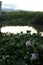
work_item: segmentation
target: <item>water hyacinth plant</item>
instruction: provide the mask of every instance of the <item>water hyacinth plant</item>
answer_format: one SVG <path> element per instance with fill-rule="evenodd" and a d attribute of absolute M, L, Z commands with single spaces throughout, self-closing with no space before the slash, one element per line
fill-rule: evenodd
<path fill-rule="evenodd" d="M 29 31 L 29 35 L 28 33 L 24 33 L 10 34 L 12 33 L 9 34 L 5 33 L 7 34 L 3 33 L 0 33 L 0 65 L 43 65 L 43 48 L 41 48 L 41 46 L 43 42 L 43 37 L 41 35 L 37 34 L 35 34 L 31 35 Z"/>

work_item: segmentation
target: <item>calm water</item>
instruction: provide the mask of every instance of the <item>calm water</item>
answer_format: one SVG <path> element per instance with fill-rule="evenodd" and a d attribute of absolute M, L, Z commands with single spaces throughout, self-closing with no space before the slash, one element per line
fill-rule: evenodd
<path fill-rule="evenodd" d="M 31 33 L 31 34 L 36 33 L 37 33 L 37 30 L 30 26 L 31 27 L 27 26 L 6 26 L 1 28 L 1 32 L 5 33 L 9 32 L 7 33 L 15 33 L 13 34 L 20 33 L 22 31 L 24 33 L 26 33 L 27 30 L 32 32 Z M 42 35 L 43 37 L 43 32 L 40 32 Z"/>

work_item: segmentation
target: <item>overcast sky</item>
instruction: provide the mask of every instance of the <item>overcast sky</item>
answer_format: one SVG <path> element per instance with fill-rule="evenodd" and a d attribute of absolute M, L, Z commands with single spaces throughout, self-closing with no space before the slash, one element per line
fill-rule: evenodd
<path fill-rule="evenodd" d="M 7 8 L 11 8 L 21 10 L 34 11 L 43 11 L 43 0 L 1 0 L 0 1 L 2 1 L 2 7 L 5 8 L 6 7 Z"/>

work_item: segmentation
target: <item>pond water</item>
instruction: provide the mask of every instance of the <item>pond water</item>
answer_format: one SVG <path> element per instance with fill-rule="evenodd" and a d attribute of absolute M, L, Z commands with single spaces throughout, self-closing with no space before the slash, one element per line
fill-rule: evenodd
<path fill-rule="evenodd" d="M 30 26 L 6 26 L 1 28 L 1 32 L 6 33 L 15 33 L 13 34 L 20 33 L 22 31 L 24 33 L 26 33 L 27 30 L 32 32 L 31 33 L 31 34 L 36 33 L 37 33 L 37 30 Z M 43 32 L 40 32 L 42 36 L 43 36 Z"/>

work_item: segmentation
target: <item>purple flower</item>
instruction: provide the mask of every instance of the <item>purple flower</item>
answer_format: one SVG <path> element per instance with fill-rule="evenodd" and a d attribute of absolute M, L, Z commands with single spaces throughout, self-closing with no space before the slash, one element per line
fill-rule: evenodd
<path fill-rule="evenodd" d="M 32 53 L 31 56 L 30 60 L 32 61 L 36 59 L 38 56 L 38 54 Z"/>
<path fill-rule="evenodd" d="M 31 42 L 29 41 L 26 42 L 26 47 L 31 46 Z"/>

